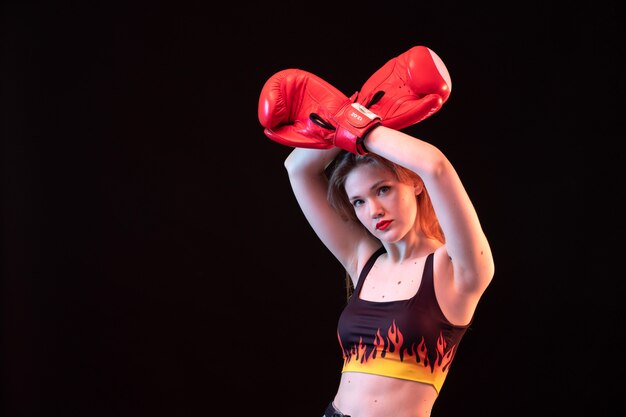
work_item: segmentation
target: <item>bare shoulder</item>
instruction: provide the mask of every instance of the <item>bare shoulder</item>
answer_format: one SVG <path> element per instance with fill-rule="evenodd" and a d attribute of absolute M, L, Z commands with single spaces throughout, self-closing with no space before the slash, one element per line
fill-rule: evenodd
<path fill-rule="evenodd" d="M 356 286 L 360 274 L 365 265 L 374 253 L 381 248 L 381 242 L 372 238 L 365 238 L 359 241 L 355 254 L 349 268 L 347 268 L 349 274 L 352 279 L 354 285 Z"/>
<path fill-rule="evenodd" d="M 435 274 L 439 276 L 447 276 L 451 278 L 453 273 L 452 266 L 451 258 L 447 251 L 445 244 L 436 248 L 434 252 L 433 267 Z"/>

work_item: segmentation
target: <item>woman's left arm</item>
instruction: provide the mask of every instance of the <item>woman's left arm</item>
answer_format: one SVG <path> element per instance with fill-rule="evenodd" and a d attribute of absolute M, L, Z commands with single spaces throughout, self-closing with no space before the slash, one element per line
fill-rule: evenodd
<path fill-rule="evenodd" d="M 369 133 L 364 142 L 368 151 L 375 153 L 417 173 L 423 180 L 446 239 L 446 249 L 454 270 L 454 281 L 458 291 L 465 293 L 481 294 L 489 284 L 494 274 L 494 263 L 490 246 L 481 226 L 477 213 L 454 167 L 445 155 L 436 146 L 399 131 L 382 126 L 378 126 Z"/>

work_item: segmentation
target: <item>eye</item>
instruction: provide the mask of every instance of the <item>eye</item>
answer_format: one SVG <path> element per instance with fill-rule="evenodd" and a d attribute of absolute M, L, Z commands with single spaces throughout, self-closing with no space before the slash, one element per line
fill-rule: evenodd
<path fill-rule="evenodd" d="M 383 195 L 389 192 L 391 188 L 390 186 L 384 185 L 386 186 L 381 186 L 378 190 L 378 195 Z"/>
<path fill-rule="evenodd" d="M 363 200 L 359 199 L 357 199 L 352 201 L 352 205 L 355 207 L 359 207 L 362 203 L 363 205 Z"/>

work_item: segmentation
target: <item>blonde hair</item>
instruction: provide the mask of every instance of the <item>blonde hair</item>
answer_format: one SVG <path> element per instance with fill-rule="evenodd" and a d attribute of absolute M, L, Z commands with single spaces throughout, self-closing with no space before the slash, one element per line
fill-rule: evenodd
<path fill-rule="evenodd" d="M 327 197 L 329 203 L 345 220 L 361 224 L 355 213 L 354 208 L 349 200 L 345 190 L 345 182 L 349 173 L 359 166 L 370 164 L 389 170 L 397 180 L 405 184 L 422 185 L 423 191 L 416 196 L 418 211 L 418 221 L 422 232 L 428 237 L 445 243 L 445 237 L 436 215 L 430 198 L 421 178 L 414 172 L 375 154 L 358 155 L 343 151 L 328 168 L 329 182 Z M 348 299 L 352 293 L 353 288 L 349 277 L 346 272 L 346 289 Z"/>

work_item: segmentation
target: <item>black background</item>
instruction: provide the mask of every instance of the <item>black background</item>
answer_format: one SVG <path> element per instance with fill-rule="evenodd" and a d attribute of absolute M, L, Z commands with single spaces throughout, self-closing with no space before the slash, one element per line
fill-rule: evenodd
<path fill-rule="evenodd" d="M 623 369 L 618 349 L 623 332 L 623 270 L 617 267 L 623 248 L 620 197 L 623 192 L 623 110 L 624 4 L 619 1 L 554 4 L 550 1 L 408 3 L 269 2 L 212 4 L 203 1 L 151 2 L 21 2 L 5 3 L 2 14 L 2 416 L 272 416 L 282 414 L 319 417 L 336 390 L 341 362 L 334 326 L 344 302 L 343 271 L 316 238 L 295 204 L 282 164 L 290 149 L 266 139 L 257 118 L 258 95 L 265 80 L 279 70 L 298 67 L 314 73 L 349 95 L 389 59 L 418 44 L 429 46 L 444 60 L 453 79 L 452 95 L 439 114 L 405 130 L 440 147 L 457 168 L 477 209 L 495 254 L 496 276 L 486 292 L 432 416 L 600 416 L 623 413 Z"/>

